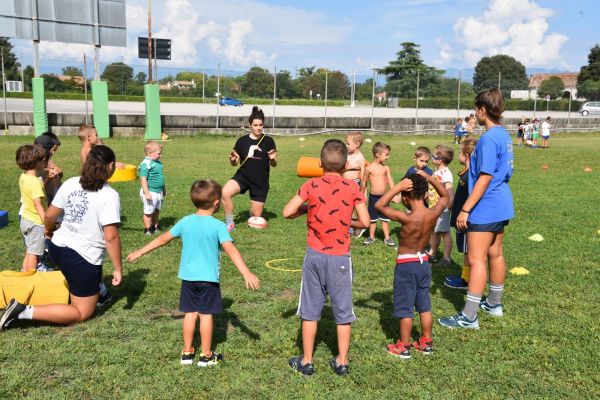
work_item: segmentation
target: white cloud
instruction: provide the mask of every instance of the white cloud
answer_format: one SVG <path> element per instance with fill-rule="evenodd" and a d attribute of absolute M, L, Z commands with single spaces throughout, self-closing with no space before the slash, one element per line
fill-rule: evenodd
<path fill-rule="evenodd" d="M 440 63 L 446 64 L 451 61 L 461 58 L 464 63 L 470 66 L 475 65 L 482 57 L 500 54 L 510 55 L 528 67 L 552 67 L 562 63 L 560 55 L 561 48 L 569 38 L 565 35 L 549 32 L 550 27 L 548 20 L 554 13 L 551 9 L 541 7 L 533 0 L 491 0 L 487 9 L 482 16 L 469 16 L 459 19 L 454 26 L 454 31 L 457 44 L 454 51 L 446 42 L 438 41 Z"/>

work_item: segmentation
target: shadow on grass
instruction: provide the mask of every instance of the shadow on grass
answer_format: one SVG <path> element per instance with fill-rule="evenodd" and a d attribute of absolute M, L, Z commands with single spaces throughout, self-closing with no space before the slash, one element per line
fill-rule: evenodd
<path fill-rule="evenodd" d="M 223 309 L 223 313 L 215 315 L 214 320 L 213 348 L 216 349 L 219 344 L 223 347 L 229 333 L 233 332 L 234 328 L 238 329 L 252 340 L 260 340 L 260 335 L 252 330 L 239 319 L 237 315 L 230 310 L 233 303 L 233 300 L 229 298 L 222 298 Z M 196 347 L 200 348 L 199 342 Z"/>
<path fill-rule="evenodd" d="M 176 218 L 172 216 L 169 216 L 165 217 L 160 217 L 159 222 L 159 227 L 165 231 L 167 230 L 175 224 L 176 220 Z"/>
<path fill-rule="evenodd" d="M 235 224 L 239 224 L 244 223 L 250 218 L 250 214 L 249 210 L 245 210 L 237 215 L 234 219 Z M 277 214 L 274 213 L 265 209 L 263 212 L 262 217 L 266 219 L 268 221 L 277 218 Z"/>
<path fill-rule="evenodd" d="M 123 297 L 127 297 L 127 302 L 122 308 L 126 310 L 132 309 L 135 304 L 139 299 L 146 287 L 147 283 L 145 277 L 149 273 L 149 269 L 145 268 L 128 272 L 123 278 L 122 282 L 119 286 L 113 287 L 111 281 L 112 277 L 110 276 L 105 277 L 104 283 L 114 299 L 109 304 L 96 310 L 95 316 L 98 317 L 102 315 L 111 308 L 113 304 Z"/>
<path fill-rule="evenodd" d="M 326 305 L 323 310 L 321 315 L 321 319 L 318 323 L 318 329 L 313 349 L 316 349 L 320 343 L 325 343 L 333 356 L 338 355 L 337 330 L 337 325 L 332 318 L 331 306 Z M 302 326 L 300 323 L 297 335 L 296 344 L 301 354 L 302 352 Z M 282 313 L 282 317 L 286 319 L 296 315 L 297 308 L 293 308 Z"/>
<path fill-rule="evenodd" d="M 453 275 L 460 276 L 460 267 L 452 260 L 451 266 L 446 268 L 436 267 L 434 263 L 432 267 L 432 286 L 430 290 L 432 294 L 439 292 L 444 299 L 451 303 L 457 312 L 462 310 L 465 302 L 464 298 L 466 291 L 462 290 L 452 289 L 444 285 L 445 277 L 449 275 Z"/>

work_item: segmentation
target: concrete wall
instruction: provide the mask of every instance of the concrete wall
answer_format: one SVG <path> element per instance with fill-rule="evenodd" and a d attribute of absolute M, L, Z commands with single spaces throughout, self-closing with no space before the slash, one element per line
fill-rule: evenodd
<path fill-rule="evenodd" d="M 274 131 L 272 118 L 268 116 L 265 120 L 265 131 L 283 134 L 303 134 L 311 132 L 354 129 L 367 130 L 371 129 L 371 118 L 363 117 L 331 117 L 326 120 L 322 117 L 277 117 Z M 166 115 L 161 117 L 163 131 L 170 135 L 194 135 L 200 133 L 225 134 L 239 134 L 241 127 L 247 125 L 247 117 L 221 116 L 217 127 L 216 116 L 198 116 Z M 454 118 L 420 118 L 416 127 L 414 118 L 373 118 L 373 131 L 394 134 L 449 134 L 453 133 Z M 109 116 L 112 137 L 144 136 L 145 131 L 145 115 L 113 115 Z M 51 131 L 59 135 L 76 135 L 79 126 L 85 123 L 85 116 L 81 114 L 63 114 L 49 113 L 48 120 Z M 552 120 L 553 132 L 587 130 L 600 130 L 600 118 L 574 118 L 569 125 L 566 118 L 557 118 Z M 33 117 L 31 113 L 7 113 L 7 119 L 10 135 L 33 135 Z M 506 118 L 503 122 L 508 129 L 515 131 L 519 118 Z"/>

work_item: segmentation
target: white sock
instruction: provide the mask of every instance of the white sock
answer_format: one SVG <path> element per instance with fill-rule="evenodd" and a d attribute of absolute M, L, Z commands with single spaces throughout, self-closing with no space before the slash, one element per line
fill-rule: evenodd
<path fill-rule="evenodd" d="M 233 222 L 234 218 L 234 215 L 232 214 L 226 214 L 225 217 L 227 223 L 232 222 Z"/>
<path fill-rule="evenodd" d="M 108 292 L 104 283 L 102 281 L 99 286 L 99 295 L 101 296 L 105 296 Z"/>
<path fill-rule="evenodd" d="M 34 307 L 29 305 L 30 306 L 26 306 L 25 310 L 21 312 L 18 316 L 18 319 L 32 320 L 33 316 Z"/>

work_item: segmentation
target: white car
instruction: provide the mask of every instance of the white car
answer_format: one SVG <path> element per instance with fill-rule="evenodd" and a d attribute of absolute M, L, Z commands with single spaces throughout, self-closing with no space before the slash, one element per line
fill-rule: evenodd
<path fill-rule="evenodd" d="M 600 114 L 600 102 L 588 102 L 583 104 L 580 108 L 578 112 L 583 116 L 586 116 L 592 114 Z"/>

